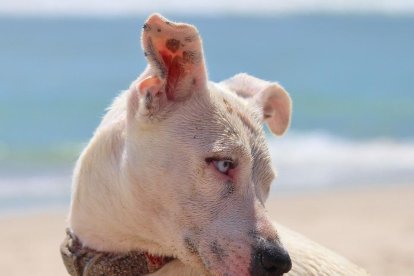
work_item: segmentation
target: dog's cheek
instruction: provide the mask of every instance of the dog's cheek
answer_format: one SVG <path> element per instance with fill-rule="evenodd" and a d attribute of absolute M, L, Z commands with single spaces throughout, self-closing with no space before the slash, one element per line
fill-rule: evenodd
<path fill-rule="evenodd" d="M 255 184 L 256 194 L 260 202 L 263 204 L 265 203 L 268 197 L 270 190 L 270 183 L 268 184 L 261 183 L 256 185 Z"/>

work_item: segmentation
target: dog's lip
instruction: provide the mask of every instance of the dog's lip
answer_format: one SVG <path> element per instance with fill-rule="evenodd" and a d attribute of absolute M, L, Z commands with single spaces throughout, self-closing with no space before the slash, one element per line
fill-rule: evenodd
<path fill-rule="evenodd" d="M 212 275 L 212 272 L 209 270 L 202 257 L 197 253 L 192 260 L 188 259 L 187 261 L 183 261 L 182 259 L 178 259 L 182 262 L 192 267 L 194 267 L 198 269 L 200 269 L 206 273 L 204 274 L 211 275 Z"/>
<path fill-rule="evenodd" d="M 195 248 L 195 252 L 192 253 L 190 257 L 185 257 L 177 255 L 175 258 L 185 264 L 198 269 L 201 269 L 210 275 L 211 275 L 210 271 L 207 267 L 197 248 Z"/>

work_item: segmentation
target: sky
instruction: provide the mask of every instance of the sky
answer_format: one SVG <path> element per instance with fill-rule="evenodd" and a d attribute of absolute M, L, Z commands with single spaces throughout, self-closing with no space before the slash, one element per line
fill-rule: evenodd
<path fill-rule="evenodd" d="M 364 13 L 399 14 L 414 14 L 414 0 L 283 0 L 172 0 L 56 0 L 0 0 L 0 14 L 7 15 L 37 15 L 58 16 L 62 15 L 89 16 L 116 16 L 142 14 L 147 14 L 155 11 L 163 13 L 169 13 L 189 15 L 194 14 L 204 14 L 208 15 L 227 14 L 280 14 L 303 13 Z"/>

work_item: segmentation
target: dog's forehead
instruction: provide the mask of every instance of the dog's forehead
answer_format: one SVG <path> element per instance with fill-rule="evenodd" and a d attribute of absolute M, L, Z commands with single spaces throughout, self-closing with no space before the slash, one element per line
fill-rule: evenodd
<path fill-rule="evenodd" d="M 186 115 L 191 114 L 189 124 L 194 126 L 197 133 L 204 144 L 215 144 L 218 142 L 226 142 L 226 144 L 240 147 L 244 146 L 250 148 L 252 138 L 264 136 L 263 132 L 259 109 L 254 105 L 226 88 L 214 83 L 209 83 L 208 88 L 208 92 L 205 97 L 197 97 L 194 101 L 190 102 L 188 107 L 183 111 Z"/>
<path fill-rule="evenodd" d="M 235 93 L 219 85 L 215 84 L 210 86 L 210 92 L 215 104 L 226 118 L 227 127 L 237 128 L 239 136 L 258 137 L 263 135 L 261 119 L 261 113 L 256 105 L 246 99 L 240 97 Z"/>
<path fill-rule="evenodd" d="M 181 130 L 180 135 L 184 135 L 193 141 L 203 151 L 202 154 L 216 154 L 222 156 L 250 159 L 252 164 L 252 177 L 255 182 L 270 182 L 273 177 L 273 172 L 270 160 L 270 155 L 268 150 L 261 120 L 262 115 L 258 106 L 249 101 L 238 96 L 232 91 L 215 83 L 210 83 L 208 90 L 208 97 L 198 98 L 187 107 L 181 116 L 185 116 L 187 122 L 183 125 L 177 128 Z"/>
<path fill-rule="evenodd" d="M 263 182 L 270 182 L 274 177 L 274 173 L 271 165 L 271 161 L 264 130 L 263 131 L 262 112 L 259 106 L 252 101 L 241 97 L 236 94 L 235 91 L 231 91 L 224 87 L 217 87 L 220 91 L 219 95 L 223 96 L 222 102 L 224 106 L 225 112 L 231 113 L 234 122 L 240 126 L 240 134 L 245 136 L 249 145 L 251 158 L 252 158 L 252 174 L 253 180 Z"/>

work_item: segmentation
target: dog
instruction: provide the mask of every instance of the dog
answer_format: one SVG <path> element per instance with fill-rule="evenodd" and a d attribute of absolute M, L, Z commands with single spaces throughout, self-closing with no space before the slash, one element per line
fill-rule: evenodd
<path fill-rule="evenodd" d="M 220 83 L 209 82 L 199 33 L 194 26 L 170 21 L 158 14 L 153 14 L 147 19 L 142 32 L 142 45 L 148 64 L 147 68 L 131 85 L 129 89 L 116 98 L 79 159 L 74 170 L 72 199 L 70 208 L 68 236 L 60 249 L 68 272 L 73 275 L 137 275 L 149 273 L 156 275 L 281 275 L 289 272 L 294 275 L 362 275 L 363 271 L 346 260 L 271 221 L 264 207 L 271 184 L 275 177 L 262 125 L 266 123 L 273 134 L 280 135 L 285 133 L 290 123 L 292 105 L 290 95 L 277 83 L 265 81 L 246 74 L 239 74 Z"/>

